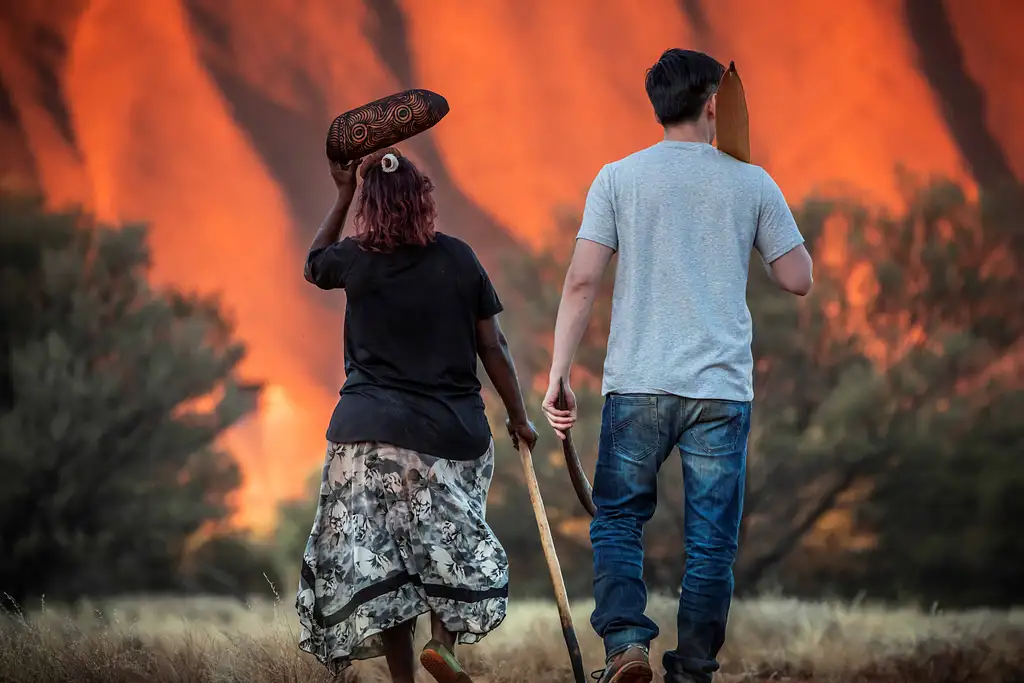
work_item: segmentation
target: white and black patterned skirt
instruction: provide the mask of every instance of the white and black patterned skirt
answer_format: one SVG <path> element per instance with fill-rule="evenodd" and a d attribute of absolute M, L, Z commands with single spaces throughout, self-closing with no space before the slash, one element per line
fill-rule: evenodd
<path fill-rule="evenodd" d="M 319 504 L 304 556 L 296 605 L 300 624 L 300 648 L 316 657 L 334 673 L 339 673 L 356 660 L 381 656 L 380 632 L 432 611 L 451 632 L 459 634 L 459 643 L 474 643 L 496 628 L 506 616 L 509 565 L 504 551 L 485 520 L 486 498 L 493 472 L 494 442 L 483 456 L 471 461 L 451 461 L 380 443 L 329 444 L 321 484 Z"/>

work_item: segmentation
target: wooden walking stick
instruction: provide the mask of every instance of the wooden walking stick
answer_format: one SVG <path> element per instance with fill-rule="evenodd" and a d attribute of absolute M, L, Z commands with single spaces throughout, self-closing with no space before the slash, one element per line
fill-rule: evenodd
<path fill-rule="evenodd" d="M 520 440 L 519 449 L 530 498 L 539 532 L 543 550 L 552 582 L 563 634 L 568 651 L 574 677 L 576 683 L 586 683 L 581 652 L 573 623 L 564 581 L 549 524 L 532 460 L 532 454 L 529 447 Z"/>

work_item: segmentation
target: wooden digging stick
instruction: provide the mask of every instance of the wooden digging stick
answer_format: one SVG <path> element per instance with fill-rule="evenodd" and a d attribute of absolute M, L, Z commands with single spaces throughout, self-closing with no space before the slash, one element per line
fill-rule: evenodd
<path fill-rule="evenodd" d="M 530 498 L 539 532 L 543 550 L 551 578 L 563 633 L 576 683 L 586 683 L 581 652 L 573 623 L 564 581 L 536 475 L 533 465 L 531 451 L 525 443 L 520 442 L 519 449 Z"/>

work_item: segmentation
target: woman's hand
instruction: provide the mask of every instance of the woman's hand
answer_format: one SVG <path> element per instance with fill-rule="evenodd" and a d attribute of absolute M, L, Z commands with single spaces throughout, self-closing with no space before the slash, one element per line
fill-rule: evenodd
<path fill-rule="evenodd" d="M 361 160 L 356 160 L 343 164 L 336 162 L 330 162 L 330 172 L 339 194 L 354 194 L 356 188 L 358 172 Z"/>
<path fill-rule="evenodd" d="M 550 425 L 555 431 L 557 436 L 564 441 L 566 433 L 574 425 L 577 418 L 577 409 L 575 396 L 568 384 L 568 380 L 563 380 L 559 378 L 553 378 L 550 383 L 542 405 L 542 410 Z M 556 406 L 560 385 L 564 387 L 564 392 L 566 403 L 566 410 L 560 410 Z"/>
<path fill-rule="evenodd" d="M 506 425 L 508 432 L 512 439 L 514 446 L 518 449 L 521 441 L 527 445 L 531 452 L 535 448 L 539 435 L 532 423 L 528 421 L 522 422 L 514 422 L 508 418 Z"/>

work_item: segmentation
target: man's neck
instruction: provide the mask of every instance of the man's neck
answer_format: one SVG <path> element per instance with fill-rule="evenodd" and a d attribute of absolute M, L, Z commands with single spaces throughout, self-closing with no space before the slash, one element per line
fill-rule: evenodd
<path fill-rule="evenodd" d="M 669 141 L 701 143 L 710 144 L 709 136 L 705 126 L 698 122 L 694 122 L 665 127 L 664 132 L 664 140 Z"/>

